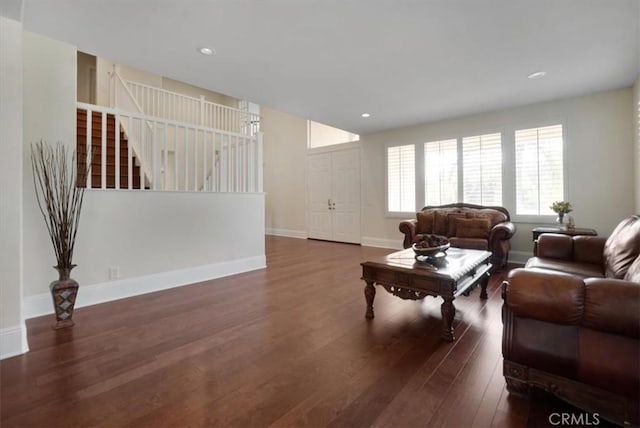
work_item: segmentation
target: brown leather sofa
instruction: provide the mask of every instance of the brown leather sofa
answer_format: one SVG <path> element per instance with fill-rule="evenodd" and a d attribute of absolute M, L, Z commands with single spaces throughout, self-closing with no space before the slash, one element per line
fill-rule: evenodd
<path fill-rule="evenodd" d="M 515 232 L 515 226 L 510 220 L 509 211 L 502 207 L 486 206 L 462 203 L 456 203 L 439 206 L 426 206 L 420 212 L 416 213 L 416 219 L 403 220 L 399 225 L 399 229 L 404 235 L 403 247 L 408 249 L 412 244 L 421 240 L 425 234 L 436 234 L 446 236 L 453 247 L 487 250 L 493 252 L 491 261 L 494 267 L 501 268 L 507 264 L 511 238 Z"/>
<path fill-rule="evenodd" d="M 538 238 L 538 256 L 529 260 L 524 268 L 512 270 L 503 286 L 503 342 L 504 374 L 508 390 L 514 393 L 526 393 L 531 386 L 541 388 L 588 412 L 598 413 L 600 418 L 619 424 L 639 426 L 640 419 L 640 216 L 634 215 L 621 222 L 609 238 L 544 234 Z"/>

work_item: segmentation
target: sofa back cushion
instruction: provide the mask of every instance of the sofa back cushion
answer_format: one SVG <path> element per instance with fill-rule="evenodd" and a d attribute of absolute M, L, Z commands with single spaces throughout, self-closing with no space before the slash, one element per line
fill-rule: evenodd
<path fill-rule="evenodd" d="M 430 210 L 431 211 L 421 211 L 417 212 L 416 216 L 417 220 L 417 234 L 429 234 L 433 233 L 434 217 L 434 211 Z"/>
<path fill-rule="evenodd" d="M 485 218 L 489 220 L 491 228 L 500 223 L 504 222 L 508 220 L 508 218 L 506 214 L 500 211 L 494 209 L 488 208 L 482 209 L 465 209 L 468 213 L 467 218 Z"/>
<path fill-rule="evenodd" d="M 467 214 L 463 212 L 459 212 L 455 213 L 449 213 L 447 217 L 448 229 L 446 236 L 450 237 L 457 236 L 457 230 L 458 220 L 466 219 Z"/>
<path fill-rule="evenodd" d="M 456 230 L 455 236 L 462 238 L 479 238 L 488 239 L 490 231 L 490 222 L 488 218 L 481 218 L 477 218 L 461 219 L 456 219 Z"/>
<path fill-rule="evenodd" d="M 631 266 L 640 253 L 640 215 L 634 215 L 619 223 L 607 240 L 604 249 L 605 276 L 612 278 L 623 279 Z"/>
<path fill-rule="evenodd" d="M 417 214 L 418 226 L 418 233 L 431 233 L 450 237 L 459 235 L 457 231 L 457 219 L 469 219 L 478 218 L 488 220 L 489 224 L 489 230 L 498 224 L 503 222 L 508 221 L 508 216 L 504 213 L 498 210 L 490 208 L 449 207 L 443 208 L 438 208 L 434 207 L 425 209 Z M 427 228 L 431 223 L 431 215 L 433 216 L 432 229 Z M 423 224 L 421 224 L 421 216 Z"/>

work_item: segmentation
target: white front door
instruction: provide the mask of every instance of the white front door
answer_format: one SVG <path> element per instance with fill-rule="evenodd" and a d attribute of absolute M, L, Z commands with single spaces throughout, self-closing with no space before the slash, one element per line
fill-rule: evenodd
<path fill-rule="evenodd" d="M 360 243 L 360 149 L 349 149 L 326 153 L 310 155 L 308 159 L 308 207 L 309 231 L 307 235 L 311 238 L 322 239 L 353 243 Z"/>
<path fill-rule="evenodd" d="M 308 235 L 310 238 L 332 240 L 331 212 L 332 213 L 330 200 L 331 194 L 331 153 L 308 156 L 307 169 L 307 174 L 308 200 L 307 204 L 308 216 Z"/>

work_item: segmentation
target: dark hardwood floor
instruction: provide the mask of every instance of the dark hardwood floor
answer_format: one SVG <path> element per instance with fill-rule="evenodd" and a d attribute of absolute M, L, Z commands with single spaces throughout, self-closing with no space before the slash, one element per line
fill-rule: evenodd
<path fill-rule="evenodd" d="M 456 342 L 441 341 L 441 299 L 428 298 L 421 302 L 401 300 L 379 289 L 375 301 L 376 319 L 366 320 L 360 261 L 392 251 L 388 250 L 300 239 L 266 237 L 268 269 L 80 309 L 75 312 L 76 327 L 61 332 L 50 329 L 54 315 L 27 320 L 30 353 L 0 362 L 0 423 L 2 427 L 102 426 L 107 427 L 211 426 L 340 427 L 392 426 L 397 427 L 525 427 L 530 419 L 536 402 L 507 394 L 502 376 L 500 284 L 506 273 L 495 274 L 488 283 L 489 300 L 479 300 L 479 290 L 455 300 L 457 311 L 454 323 Z M 537 420 L 546 420 L 546 415 L 537 414 Z"/>

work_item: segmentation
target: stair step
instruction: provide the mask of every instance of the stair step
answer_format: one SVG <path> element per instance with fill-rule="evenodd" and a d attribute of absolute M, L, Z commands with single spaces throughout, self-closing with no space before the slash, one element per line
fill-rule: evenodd
<path fill-rule="evenodd" d="M 86 127 L 77 127 L 76 132 L 78 140 L 86 141 L 87 132 Z M 91 135 L 92 139 L 96 138 L 100 139 L 102 134 L 101 129 L 92 128 Z M 115 140 L 116 131 L 112 130 L 107 130 L 106 134 L 108 140 Z M 125 139 L 126 141 L 126 136 L 124 132 L 120 130 L 120 140 Z"/>
<path fill-rule="evenodd" d="M 115 116 L 111 114 L 106 114 L 106 140 L 104 145 L 105 155 L 105 188 L 115 188 L 116 174 L 116 155 L 120 161 L 119 175 L 120 179 L 120 188 L 124 189 L 128 188 L 129 159 L 128 154 L 129 150 L 128 141 L 123 130 L 116 130 L 115 123 Z M 91 169 L 90 173 L 92 182 L 91 188 L 102 188 L 102 153 L 103 149 L 102 138 L 102 114 L 98 112 L 92 112 L 91 119 L 92 134 L 90 139 L 91 155 Z M 77 109 L 76 126 L 77 136 L 76 147 L 78 171 L 85 170 L 87 159 L 87 115 L 85 110 Z M 132 153 L 131 175 L 132 183 L 132 188 L 140 189 L 140 166 L 136 165 L 137 159 Z M 86 187 L 86 172 L 79 172 L 76 183 L 80 187 Z M 120 132 L 120 151 L 116 154 L 115 143 L 116 132 Z"/>
<path fill-rule="evenodd" d="M 91 152 L 91 156 L 101 156 L 102 150 L 101 146 L 93 146 Z M 116 152 L 115 147 L 111 147 L 107 146 L 106 149 L 106 156 L 115 156 Z M 86 156 L 87 152 L 86 148 L 77 147 L 77 156 Z M 122 157 L 126 157 L 128 153 L 128 149 L 121 147 L 119 155 Z"/>

